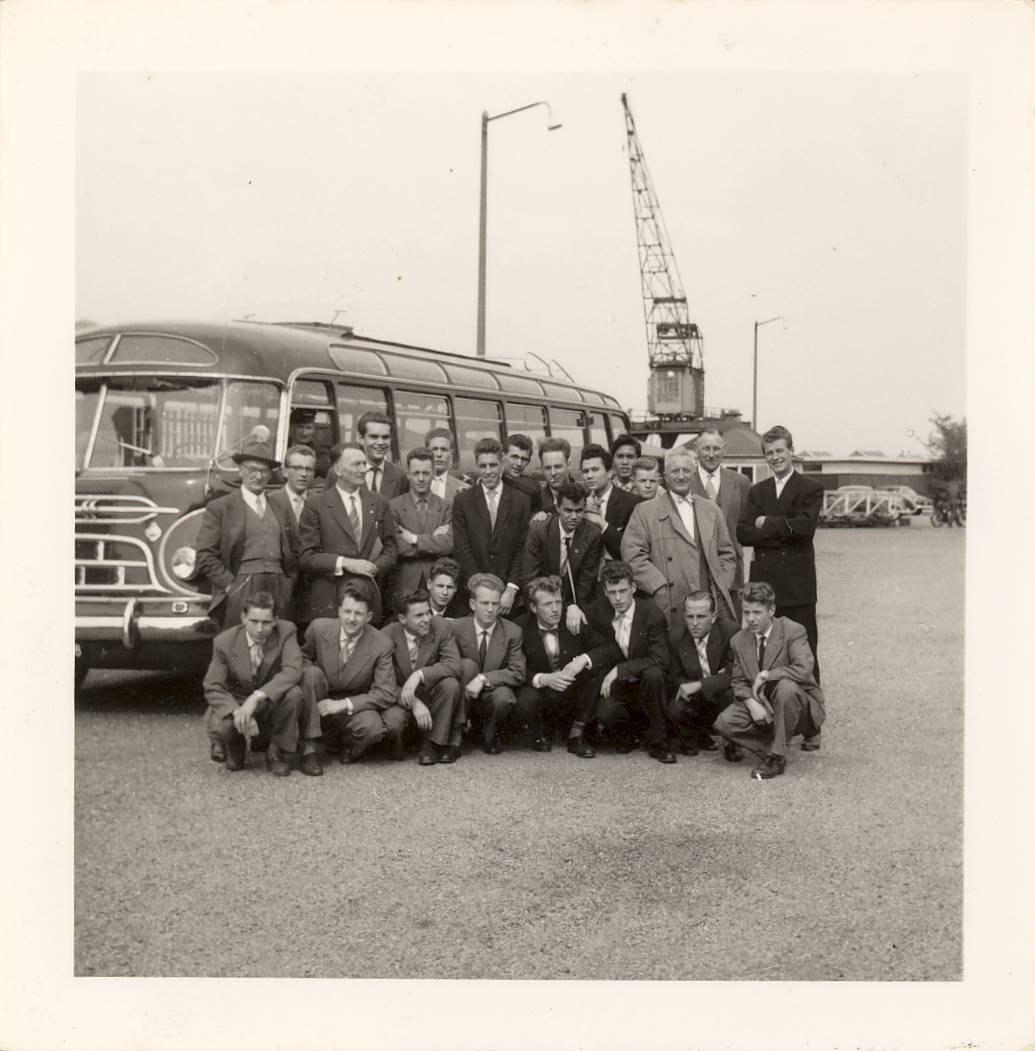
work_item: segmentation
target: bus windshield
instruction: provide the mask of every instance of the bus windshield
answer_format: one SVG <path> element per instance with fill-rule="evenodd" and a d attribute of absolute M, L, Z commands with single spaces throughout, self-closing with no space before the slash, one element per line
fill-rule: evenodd
<path fill-rule="evenodd" d="M 273 383 L 245 381 L 227 381 L 209 377 L 116 376 L 80 379 L 77 384 L 77 468 L 142 468 L 195 469 L 207 467 L 215 457 L 234 451 L 257 424 L 264 424 L 275 437 L 279 410 L 279 391 Z M 223 409 L 223 424 L 219 451 L 215 448 L 223 384 L 228 387 Z M 90 437 L 95 428 L 96 433 L 91 446 Z"/>

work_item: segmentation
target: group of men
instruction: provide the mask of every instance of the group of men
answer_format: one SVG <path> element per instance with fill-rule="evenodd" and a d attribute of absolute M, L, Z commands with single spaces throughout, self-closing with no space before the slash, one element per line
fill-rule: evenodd
<path fill-rule="evenodd" d="M 475 478 L 456 474 L 452 431 L 437 427 L 406 458 L 405 470 L 389 461 L 392 421 L 382 413 L 366 413 L 357 423 L 358 441 L 339 443 L 322 459 L 314 447 L 294 440 L 284 456 L 284 487 L 266 494 L 280 466 L 263 440 L 249 438 L 236 456 L 241 488 L 209 503 L 197 538 L 197 573 L 212 584 L 211 615 L 223 624 L 204 683 L 212 757 L 234 771 L 244 766 L 249 739 L 275 775 L 285 776 L 296 753 L 303 774 L 322 774 L 321 749 L 349 764 L 383 741 L 393 758 L 404 758 L 409 738 L 422 766 L 456 762 L 469 731 L 489 756 L 504 751 L 510 730 L 525 731 L 534 751 L 549 751 L 557 735 L 575 757 L 593 758 L 595 741 L 609 738 L 618 752 L 632 752 L 641 740 L 650 756 L 664 763 L 719 747 L 729 762 L 739 762 L 746 747 L 760 758 L 751 775 L 763 780 L 783 773 L 789 740 L 800 733 L 803 751 L 818 750 L 825 706 L 818 675 L 813 537 L 823 490 L 793 469 L 793 438 L 782 426 L 765 433 L 762 447 L 774 477 L 752 486 L 742 474 L 721 466 L 726 443 L 717 431 L 702 431 L 693 450 L 676 449 L 665 455 L 663 487 L 657 462 L 629 435 L 580 449 L 576 481 L 568 441 L 550 436 L 537 443 L 543 482 L 527 477 L 534 443 L 525 435 L 481 439 L 474 447 Z M 749 583 L 744 585 L 744 546 L 754 549 Z M 291 438 L 310 437 L 300 418 Z"/>

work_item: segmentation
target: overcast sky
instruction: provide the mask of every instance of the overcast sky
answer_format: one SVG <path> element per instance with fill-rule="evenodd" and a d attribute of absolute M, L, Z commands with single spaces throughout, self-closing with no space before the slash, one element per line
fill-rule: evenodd
<path fill-rule="evenodd" d="M 647 360 L 621 92 L 627 91 L 695 321 L 703 332 L 707 404 L 751 411 L 752 323 L 778 315 L 787 318 L 760 330 L 759 423 L 789 425 L 799 448 L 843 453 L 858 448 L 921 453 L 933 410 L 964 415 L 966 82 L 955 74 L 563 74 L 79 74 L 77 99 L 77 317 L 102 321 L 192 317 L 330 320 L 335 309 L 362 334 L 473 354 L 475 347 L 480 116 L 547 99 L 563 128 L 548 134 L 546 110 L 537 109 L 489 124 L 488 353 L 516 357 L 530 350 L 561 362 L 579 382 L 611 392 L 629 409 L 646 406 Z"/>

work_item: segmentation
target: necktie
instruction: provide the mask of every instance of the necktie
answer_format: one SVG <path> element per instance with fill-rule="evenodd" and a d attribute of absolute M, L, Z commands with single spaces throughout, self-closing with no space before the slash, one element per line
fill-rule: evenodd
<path fill-rule="evenodd" d="M 410 663 L 413 670 L 417 670 L 418 658 L 418 649 L 419 649 L 417 640 L 408 638 L 408 646 Z"/>
<path fill-rule="evenodd" d="M 359 513 L 354 496 L 350 495 L 348 499 L 349 505 L 349 509 L 348 514 L 351 528 L 357 544 L 361 542 L 361 522 Z"/>
<path fill-rule="evenodd" d="M 256 496 L 255 504 L 256 512 L 259 517 L 264 517 L 266 512 L 266 502 L 265 497 L 262 493 Z"/>
<path fill-rule="evenodd" d="M 253 678 L 257 677 L 263 661 L 263 652 L 261 647 L 257 642 L 252 644 L 251 649 L 251 658 Z"/>
<path fill-rule="evenodd" d="M 418 518 L 419 528 L 419 533 L 424 534 L 427 528 L 428 501 L 422 498 L 417 501 Z"/>
<path fill-rule="evenodd" d="M 556 670 L 559 663 L 559 646 L 557 632 L 554 630 L 542 630 L 541 632 L 546 653 L 552 670 Z"/>
<path fill-rule="evenodd" d="M 758 636 L 758 666 L 759 670 L 763 670 L 763 664 L 765 652 L 765 636 Z"/>
<path fill-rule="evenodd" d="M 340 648 L 340 671 L 345 669 L 348 661 L 352 654 L 354 647 L 354 641 L 346 636 L 343 644 Z"/>
<path fill-rule="evenodd" d="M 570 554 L 570 545 L 571 537 L 567 535 L 562 535 L 562 555 L 560 569 L 561 576 L 564 574 L 568 565 Z"/>
<path fill-rule="evenodd" d="M 479 651 L 479 669 L 483 671 L 486 663 L 488 633 L 485 631 L 480 632 Z"/>
<path fill-rule="evenodd" d="M 702 672 L 706 675 L 710 675 L 710 667 L 708 663 L 706 643 L 705 639 L 695 639 L 695 642 Z"/>
<path fill-rule="evenodd" d="M 494 527 L 496 522 L 497 508 L 498 488 L 494 490 L 486 490 L 486 495 L 491 527 Z"/>
<path fill-rule="evenodd" d="M 380 478 L 381 469 L 377 467 L 372 467 L 369 471 L 369 489 L 374 492 L 379 492 L 380 485 L 379 476 Z"/>
<path fill-rule="evenodd" d="M 706 489 L 708 497 L 715 502 L 717 495 L 717 491 L 714 473 L 710 473 L 707 478 Z"/>
<path fill-rule="evenodd" d="M 614 628 L 616 639 L 622 652 L 623 656 L 628 657 L 628 638 L 625 630 L 626 620 L 623 614 L 614 619 Z"/>
<path fill-rule="evenodd" d="M 301 497 L 295 496 L 292 499 L 292 507 L 297 521 L 300 521 L 300 517 L 303 509 L 303 502 Z"/>

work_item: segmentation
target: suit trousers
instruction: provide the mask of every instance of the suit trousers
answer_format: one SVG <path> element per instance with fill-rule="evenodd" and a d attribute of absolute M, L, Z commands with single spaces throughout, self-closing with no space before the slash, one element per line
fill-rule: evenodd
<path fill-rule="evenodd" d="M 516 705 L 516 698 L 512 688 L 505 685 L 484 688 L 474 701 L 466 694 L 466 686 L 480 673 L 476 663 L 467 657 L 461 660 L 462 672 L 460 683 L 462 704 L 458 727 L 450 737 L 450 744 L 459 744 L 459 728 L 470 718 L 481 723 L 481 737 L 486 744 L 490 743 L 497 733 L 502 733 L 510 716 Z"/>
<path fill-rule="evenodd" d="M 773 709 L 773 724 L 760 726 L 753 721 L 745 702 L 736 700 L 721 712 L 714 725 L 715 730 L 724 737 L 762 756 L 769 754 L 783 757 L 792 737 L 798 734 L 808 733 L 812 726 L 806 694 L 798 684 L 788 679 L 781 679 L 767 685 L 766 694 Z"/>
<path fill-rule="evenodd" d="M 549 735 L 552 730 L 565 737 L 574 721 L 589 725 L 596 717 L 595 680 L 590 672 L 584 670 L 566 691 L 559 692 L 549 688 L 537 689 L 531 686 L 522 686 L 517 693 L 517 717 L 522 723 L 527 724 L 533 738 Z"/>
<path fill-rule="evenodd" d="M 350 716 L 343 712 L 325 718 L 319 715 L 318 702 L 326 698 L 340 699 L 347 694 L 331 692 L 325 673 L 317 665 L 304 668 L 301 689 L 310 719 L 314 719 L 318 732 L 311 736 L 324 736 L 326 745 L 332 750 L 344 747 L 357 757 L 387 738 L 398 741 L 401 737 L 411 713 L 394 704 L 383 710 L 365 709 Z"/>
<path fill-rule="evenodd" d="M 734 699 L 732 688 L 707 699 L 700 692 L 686 699 L 678 698 L 674 695 L 666 698 L 664 705 L 665 712 L 671 726 L 681 738 L 689 735 L 696 740 L 706 737 L 711 737 L 713 726 L 717 717 Z"/>
<path fill-rule="evenodd" d="M 255 712 L 255 720 L 259 728 L 259 736 L 268 739 L 283 752 L 292 753 L 297 750 L 300 730 L 300 717 L 304 703 L 301 689 L 296 686 L 288 690 L 280 701 L 274 702 L 266 698 L 260 701 Z M 217 717 L 213 710 L 208 711 L 208 730 L 210 738 L 228 746 L 244 739 L 234 725 L 232 715 Z"/>
<path fill-rule="evenodd" d="M 644 712 L 648 720 L 647 745 L 667 743 L 668 738 L 666 718 L 663 705 L 665 690 L 665 677 L 661 667 L 648 666 L 637 679 L 631 679 L 624 682 L 614 681 L 608 698 L 600 697 L 597 714 L 608 730 L 617 735 L 627 735 L 631 716 L 630 708 L 636 706 Z"/>
<path fill-rule="evenodd" d="M 459 745 L 459 734 L 462 724 L 458 720 L 463 708 L 460 698 L 461 694 L 460 684 L 456 678 L 446 677 L 429 687 L 424 684 L 417 689 L 417 696 L 429 709 L 432 719 L 432 728 L 422 736 L 436 745 L 443 746 L 454 743 L 453 736 L 455 730 L 457 735 L 455 743 Z"/>
<path fill-rule="evenodd" d="M 820 670 L 817 650 L 818 642 L 818 630 L 816 618 L 816 603 L 804 605 L 792 606 L 777 606 L 774 615 L 785 617 L 796 622 L 805 628 L 809 645 L 813 655 L 814 661 L 813 675 L 818 685 L 820 681 Z"/>

